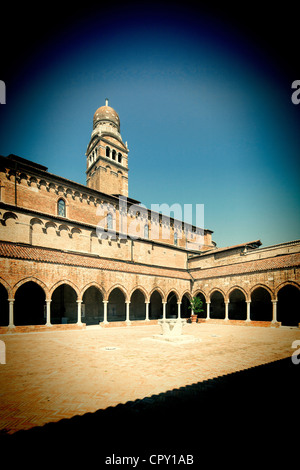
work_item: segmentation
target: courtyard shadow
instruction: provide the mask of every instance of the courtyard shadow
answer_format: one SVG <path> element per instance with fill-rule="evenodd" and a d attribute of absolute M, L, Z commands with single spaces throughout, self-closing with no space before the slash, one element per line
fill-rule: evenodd
<path fill-rule="evenodd" d="M 87 459 L 87 451 L 99 461 L 98 468 L 106 468 L 105 461 L 107 456 L 140 456 L 139 469 L 149 465 L 149 456 L 156 454 L 194 455 L 194 467 L 201 468 L 205 458 L 206 466 L 214 466 L 228 464 L 234 467 L 250 464 L 269 467 L 272 459 L 281 460 L 286 468 L 292 464 L 298 447 L 296 429 L 299 424 L 299 379 L 300 365 L 296 365 L 289 358 L 227 375 L 124 404 L 49 424 L 26 431 L 20 431 L 10 436 L 3 436 L 0 442 L 16 450 L 25 447 L 30 456 L 32 450 L 47 450 L 49 456 L 56 452 L 70 459 L 84 454 Z"/>

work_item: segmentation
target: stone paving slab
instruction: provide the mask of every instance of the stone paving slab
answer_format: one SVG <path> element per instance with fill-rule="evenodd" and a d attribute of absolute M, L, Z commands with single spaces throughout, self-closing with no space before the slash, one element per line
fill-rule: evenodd
<path fill-rule="evenodd" d="M 250 327 L 213 324 L 189 324 L 184 329 L 184 334 L 193 335 L 202 341 L 181 344 L 155 341 L 152 336 L 160 333 L 160 327 L 156 325 L 113 328 L 89 328 L 81 330 L 61 331 L 0 335 L 6 346 L 6 364 L 0 364 L 0 432 L 12 434 L 16 431 L 83 414 L 170 390 L 291 356 L 294 351 L 291 344 L 296 340 L 300 340 L 300 329 Z"/>

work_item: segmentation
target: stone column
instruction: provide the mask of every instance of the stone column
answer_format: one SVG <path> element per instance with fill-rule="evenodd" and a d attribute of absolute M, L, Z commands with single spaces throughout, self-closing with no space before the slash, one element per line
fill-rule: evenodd
<path fill-rule="evenodd" d="M 146 308 L 146 316 L 145 321 L 150 321 L 149 318 L 149 302 L 145 302 Z"/>
<path fill-rule="evenodd" d="M 207 302 L 207 319 L 210 319 L 210 302 Z"/>
<path fill-rule="evenodd" d="M 103 300 L 104 309 L 104 313 L 103 324 L 108 324 L 107 317 L 107 308 L 108 302 L 107 300 Z"/>
<path fill-rule="evenodd" d="M 228 313 L 229 300 L 225 301 L 225 320 L 229 320 Z"/>
<path fill-rule="evenodd" d="M 129 324 L 130 324 L 130 301 L 126 301 L 128 302 L 125 302 L 126 306 L 126 323 Z"/>
<path fill-rule="evenodd" d="M 178 308 L 178 319 L 182 318 L 181 317 L 181 302 L 177 302 Z"/>
<path fill-rule="evenodd" d="M 51 326 L 51 312 L 50 308 L 51 300 L 46 300 L 46 326 Z"/>
<path fill-rule="evenodd" d="M 82 300 L 78 300 L 76 301 L 77 303 L 77 323 L 78 325 L 82 325 L 81 316 L 81 306 Z"/>
<path fill-rule="evenodd" d="M 163 320 L 167 319 L 166 318 L 166 308 L 167 302 L 162 302 L 163 306 Z"/>
<path fill-rule="evenodd" d="M 14 303 L 15 299 L 8 299 L 9 305 L 9 328 L 13 328 L 15 327 L 14 322 Z"/>
<path fill-rule="evenodd" d="M 249 321 L 247 322 L 251 321 L 250 316 L 250 312 L 251 300 L 247 300 L 249 301 L 246 301 L 247 305 L 247 316 L 246 321 Z"/>
<path fill-rule="evenodd" d="M 277 323 L 277 300 L 272 300 L 273 307 L 272 312 L 272 323 Z"/>

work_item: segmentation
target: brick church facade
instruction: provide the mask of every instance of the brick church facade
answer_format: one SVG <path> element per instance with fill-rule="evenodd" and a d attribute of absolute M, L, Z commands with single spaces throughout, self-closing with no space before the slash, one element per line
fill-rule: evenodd
<path fill-rule="evenodd" d="M 212 230 L 185 224 L 180 220 L 151 211 L 128 195 L 128 147 L 121 137 L 119 115 L 107 103 L 94 113 L 92 134 L 87 149 L 87 186 L 50 173 L 46 167 L 13 155 L 0 158 L 0 333 L 61 328 L 81 328 L 95 324 L 103 326 L 149 324 L 161 318 L 190 317 L 189 300 L 196 295 L 203 299 L 204 311 L 197 319 L 201 322 L 225 322 L 247 325 L 278 326 L 299 326 L 300 322 L 300 240 L 262 248 L 260 239 L 225 248 L 218 248 L 212 240 Z"/>

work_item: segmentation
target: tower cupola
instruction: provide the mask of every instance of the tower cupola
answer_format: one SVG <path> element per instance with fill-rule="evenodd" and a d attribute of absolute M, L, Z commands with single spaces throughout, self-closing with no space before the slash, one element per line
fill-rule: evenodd
<path fill-rule="evenodd" d="M 105 105 L 98 108 L 94 114 L 93 119 L 93 130 L 86 154 L 87 160 L 87 185 L 92 188 L 108 194 L 128 196 L 128 146 L 123 141 L 120 132 L 120 121 L 118 113 L 108 105 L 108 99 L 105 99 Z"/>
<path fill-rule="evenodd" d="M 112 107 L 108 106 L 108 99 L 106 99 L 106 104 L 97 109 L 94 115 L 93 122 L 93 128 L 94 130 L 97 126 L 110 125 L 116 128 L 119 133 L 120 131 L 120 121 L 119 117 L 117 113 Z"/>

